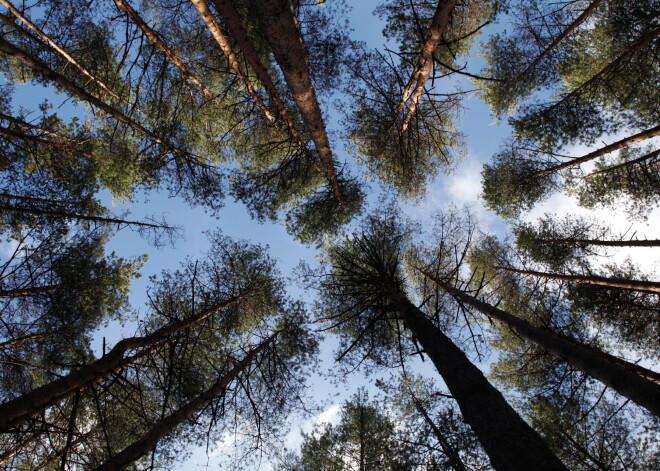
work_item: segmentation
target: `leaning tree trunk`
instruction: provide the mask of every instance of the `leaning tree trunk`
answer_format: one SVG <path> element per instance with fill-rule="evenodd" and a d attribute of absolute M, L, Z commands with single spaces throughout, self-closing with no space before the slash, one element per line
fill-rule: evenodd
<path fill-rule="evenodd" d="M 624 240 L 612 240 L 590 239 L 558 238 L 556 239 L 536 239 L 536 242 L 547 244 L 558 245 L 564 244 L 567 245 L 589 245 L 613 247 L 660 247 L 660 239 Z"/>
<path fill-rule="evenodd" d="M 660 282 L 646 281 L 597 276 L 567 275 L 529 270 L 522 270 L 499 266 L 494 266 L 494 268 L 503 270 L 507 272 L 558 280 L 603 286 L 608 287 L 655 293 L 660 293 Z"/>
<path fill-rule="evenodd" d="M 274 104 L 277 109 L 279 115 L 282 119 L 287 127 L 291 135 L 303 152 L 307 154 L 307 148 L 289 112 L 279 96 L 279 93 L 269 73 L 263 64 L 259 54 L 249 37 L 247 32 L 243 26 L 241 18 L 238 12 L 234 6 L 232 0 L 213 0 L 217 12 L 228 29 L 229 33 L 240 49 L 245 60 L 265 89 L 268 93 Z"/>
<path fill-rule="evenodd" d="M 447 30 L 452 12 L 458 2 L 457 0 L 442 0 L 438 5 L 427 34 L 427 37 L 422 47 L 419 58 L 412 72 L 408 83 L 404 91 L 397 110 L 397 115 L 403 111 L 406 103 L 410 100 L 409 106 L 401 128 L 401 134 L 407 130 L 412 117 L 415 113 L 418 102 L 423 92 L 425 85 L 429 78 L 433 67 L 433 53 L 440 43 L 444 34 Z"/>
<path fill-rule="evenodd" d="M 266 37 L 291 93 L 322 162 L 325 173 L 340 206 L 343 200 L 336 171 L 335 164 L 321 111 L 311 79 L 309 67 L 306 60 L 306 54 L 300 29 L 290 0 L 270 0 L 266 2 L 257 2 L 254 6 L 263 26 Z"/>
<path fill-rule="evenodd" d="M 525 178 L 530 179 L 540 178 L 557 172 L 566 168 L 576 166 L 620 149 L 660 135 L 660 124 L 654 127 L 640 132 L 632 136 L 620 140 L 589 153 L 581 157 L 575 158 L 549 168 L 534 173 Z"/>
<path fill-rule="evenodd" d="M 108 224 L 113 224 L 146 227 L 158 229 L 174 229 L 168 226 L 149 223 L 138 221 L 132 221 L 115 218 L 110 218 L 106 217 L 86 215 L 60 210 L 52 210 L 18 207 L 5 204 L 0 204 L 0 213 L 4 211 L 9 212 L 42 216 L 89 221 Z"/>
<path fill-rule="evenodd" d="M 596 171 L 584 176 L 583 178 L 590 178 L 595 176 L 604 174 L 624 168 L 629 167 L 636 166 L 637 164 L 644 163 L 649 167 L 660 163 L 660 161 L 656 160 L 650 163 L 646 163 L 647 160 L 650 160 L 660 155 L 660 149 L 650 152 L 632 160 L 627 161 L 619 164 Z M 644 168 L 644 166 L 640 166 L 639 168 Z"/>
<path fill-rule="evenodd" d="M 41 286 L 25 288 L 21 288 L 6 290 L 0 290 L 0 298 L 6 298 L 23 297 L 41 293 L 48 292 L 58 289 L 61 285 L 57 284 L 55 285 Z"/>
<path fill-rule="evenodd" d="M 183 78 L 193 83 L 199 88 L 204 100 L 208 101 L 212 99 L 212 94 L 205 86 L 188 68 L 179 58 L 175 51 L 170 48 L 160 37 L 154 30 L 149 27 L 136 10 L 134 10 L 127 0 L 114 0 L 115 5 L 129 17 L 143 32 L 147 37 L 178 69 Z"/>
<path fill-rule="evenodd" d="M 535 326 L 526 321 L 482 301 L 442 281 L 424 270 L 419 271 L 439 286 L 444 291 L 489 317 L 497 320 L 511 328 L 517 335 L 538 345 L 553 354 L 563 359 L 569 364 L 595 378 L 656 415 L 660 417 L 660 374 L 608 354 L 546 329 Z"/>
<path fill-rule="evenodd" d="M 121 101 L 125 101 L 105 84 L 105 83 L 96 77 L 83 66 L 79 63 L 57 43 L 49 36 L 20 12 L 16 7 L 7 0 L 0 0 L 0 3 L 6 7 L 13 15 L 26 25 L 33 31 L 54 50 L 58 53 L 68 62 L 81 72 L 85 76 L 97 85 L 103 90 L 113 97 Z M 18 25 L 12 19 L 0 14 L 0 17 L 4 22 L 18 31 L 34 40 L 38 39 Z"/>
<path fill-rule="evenodd" d="M 616 56 L 603 68 L 588 80 L 565 95 L 561 100 L 549 107 L 547 111 L 554 109 L 577 96 L 584 90 L 592 85 L 606 75 L 612 71 L 623 62 L 629 59 L 640 50 L 652 42 L 656 37 L 660 36 L 660 25 L 650 31 L 627 48 Z"/>
<path fill-rule="evenodd" d="M 39 60 L 31 56 L 26 52 L 17 47 L 0 37 L 0 51 L 1 51 L 13 57 L 21 63 L 43 77 L 57 85 L 72 95 L 102 110 L 119 121 L 127 125 L 137 132 L 141 133 L 155 142 L 163 146 L 176 155 L 187 155 L 190 154 L 180 149 L 167 139 L 159 136 L 112 106 L 97 98 L 64 76 L 53 70 Z"/>
<path fill-rule="evenodd" d="M 434 422 L 422 404 L 417 398 L 409 386 L 409 393 L 416 409 L 420 413 L 438 441 L 442 450 L 448 458 L 451 467 L 458 471 L 468 471 L 468 470 L 462 460 L 458 451 L 448 440 L 443 433 Z"/>
<path fill-rule="evenodd" d="M 19 426 L 33 416 L 47 408 L 52 406 L 92 383 L 104 379 L 115 371 L 122 369 L 148 355 L 161 346 L 162 342 L 168 339 L 171 335 L 207 318 L 224 308 L 249 296 L 248 292 L 241 295 L 233 297 L 227 301 L 197 315 L 165 326 L 148 335 L 128 338 L 120 341 L 106 354 L 99 359 L 78 370 L 51 382 L 21 396 L 0 405 L 0 433 L 7 432 L 10 428 Z M 128 351 L 138 348 L 144 348 L 135 355 L 125 358 L 124 354 Z"/>
<path fill-rule="evenodd" d="M 506 401 L 499 391 L 490 384 L 483 374 L 452 341 L 427 318 L 422 311 L 411 303 L 400 289 L 393 287 L 390 292 L 390 300 L 393 306 L 400 314 L 413 335 L 418 341 L 441 375 L 449 390 L 459 406 L 465 421 L 471 426 L 489 457 L 494 468 L 499 471 L 534 471 L 566 470 L 563 464 L 552 452 L 543 440 L 513 409 Z"/>
<path fill-rule="evenodd" d="M 513 80 L 514 83 L 518 81 L 523 77 L 532 72 L 535 67 L 539 64 L 541 60 L 549 54 L 557 45 L 567 37 L 589 17 L 604 0 L 593 0 L 587 8 L 565 29 L 544 49 L 542 53 L 538 55 L 530 65 Z"/>
<path fill-rule="evenodd" d="M 141 438 L 110 459 L 104 464 L 96 469 L 96 471 L 117 471 L 121 470 L 156 447 L 159 441 L 171 432 L 178 425 L 190 417 L 197 411 L 204 408 L 214 398 L 222 393 L 233 380 L 254 360 L 257 355 L 268 347 L 282 331 L 277 331 L 252 350 L 225 375 L 219 378 L 213 386 L 174 412 L 157 423 Z"/>

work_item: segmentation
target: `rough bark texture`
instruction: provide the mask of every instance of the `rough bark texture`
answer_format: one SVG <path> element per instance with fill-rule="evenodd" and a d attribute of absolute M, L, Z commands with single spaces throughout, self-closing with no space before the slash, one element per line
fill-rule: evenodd
<path fill-rule="evenodd" d="M 187 67 L 179 58 L 177 54 L 161 39 L 155 31 L 148 26 L 148 25 L 126 0 L 114 0 L 115 5 L 122 11 L 126 13 L 129 18 L 140 28 L 147 37 L 179 70 L 184 79 L 188 80 L 196 85 L 200 90 L 205 101 L 212 100 L 212 94 L 192 72 Z"/>
<path fill-rule="evenodd" d="M 592 152 L 581 157 L 573 159 L 552 167 L 532 174 L 528 177 L 529 179 L 540 178 L 557 172 L 563 169 L 578 165 L 623 148 L 660 135 L 660 124 L 652 128 L 642 131 L 632 136 L 622 139 Z"/>
<path fill-rule="evenodd" d="M 542 347 L 549 352 L 561 358 L 574 367 L 588 374 L 660 417 L 660 374 L 608 354 L 592 347 L 588 347 L 573 340 L 546 329 L 535 326 L 507 312 L 490 305 L 440 280 L 429 273 L 421 270 L 423 274 L 434 282 L 443 290 L 492 319 L 496 319 L 509 327 L 518 335 Z"/>
<path fill-rule="evenodd" d="M 402 125 L 401 132 L 405 132 L 416 110 L 417 104 L 423 92 L 426 83 L 430 76 L 433 66 L 433 53 L 440 43 L 443 35 L 447 30 L 452 11 L 456 6 L 458 0 L 444 0 L 438 4 L 436 11 L 433 17 L 424 43 L 421 50 L 419 59 L 414 68 L 411 77 L 403 94 L 398 110 L 398 115 L 405 107 L 405 103 L 410 99 L 410 104 Z"/>
<path fill-rule="evenodd" d="M 466 423 L 471 426 L 489 457 L 494 468 L 499 471 L 534 471 L 567 470 L 564 466 L 548 447 L 541 437 L 512 409 L 500 392 L 491 385 L 483 374 L 465 355 L 459 348 L 398 290 L 392 290 L 391 302 L 435 366 L 461 410 Z"/>
<path fill-rule="evenodd" d="M 648 292 L 655 293 L 660 293 L 660 282 L 614 278 L 597 276 L 566 275 L 553 273 L 542 272 L 530 270 L 521 270 L 499 266 L 494 267 L 494 268 L 517 274 L 527 275 L 559 280 L 604 286 L 615 288 Z"/>
<path fill-rule="evenodd" d="M 306 147 L 299 132 L 295 126 L 293 119 L 279 96 L 279 93 L 270 75 L 264 66 L 256 49 L 242 24 L 241 18 L 238 12 L 235 8 L 231 0 L 213 0 L 217 11 L 222 20 L 227 27 L 232 39 L 235 41 L 242 52 L 243 57 L 255 74 L 268 93 L 278 111 L 280 117 L 286 125 L 290 133 L 300 148 L 306 152 Z"/>
<path fill-rule="evenodd" d="M 509 405 L 499 391 L 490 384 L 483 374 L 449 338 L 445 335 L 415 306 L 395 287 L 391 292 L 390 300 L 437 369 L 460 408 L 465 422 L 471 426 L 489 457 L 494 468 L 499 471 L 534 471 L 566 470 L 562 463 L 550 450 L 543 440 Z"/>
<path fill-rule="evenodd" d="M 0 433 L 4 433 L 13 427 L 19 426 L 32 416 L 68 397 L 77 391 L 86 387 L 89 383 L 101 380 L 117 370 L 121 369 L 147 355 L 152 352 L 153 348 L 173 334 L 207 318 L 222 309 L 248 296 L 247 293 L 232 298 L 221 304 L 196 316 L 167 325 L 146 336 L 134 337 L 121 340 L 106 354 L 99 359 L 82 368 L 23 395 L 0 405 Z M 127 358 L 123 356 L 128 350 L 148 347 L 135 355 Z"/>
<path fill-rule="evenodd" d="M 156 447 L 159 441 L 172 431 L 175 427 L 190 417 L 197 411 L 206 407 L 211 400 L 222 393 L 226 388 L 255 358 L 258 354 L 269 346 L 282 331 L 277 331 L 258 346 L 252 350 L 225 375 L 219 378 L 213 386 L 156 424 L 147 434 L 113 457 L 107 462 L 95 470 L 98 471 L 118 471 L 123 469 L 128 465 Z"/>
<path fill-rule="evenodd" d="M 102 110 L 133 129 L 138 132 L 148 137 L 155 142 L 164 146 L 171 152 L 181 155 L 187 155 L 188 153 L 180 149 L 168 140 L 158 136 L 137 122 L 127 116 L 117 109 L 95 97 L 62 75 L 50 69 L 47 65 L 20 49 L 0 37 L 0 51 L 1 51 L 13 57 L 24 65 L 41 75 L 46 79 L 52 81 L 72 95 Z"/>
<path fill-rule="evenodd" d="M 255 10 L 260 17 L 269 44 L 303 120 L 319 155 L 327 178 L 340 205 L 342 204 L 342 195 L 338 184 L 335 164 L 321 111 L 311 79 L 310 71 L 306 59 L 306 54 L 301 33 L 290 0 L 271 0 L 255 5 Z"/>

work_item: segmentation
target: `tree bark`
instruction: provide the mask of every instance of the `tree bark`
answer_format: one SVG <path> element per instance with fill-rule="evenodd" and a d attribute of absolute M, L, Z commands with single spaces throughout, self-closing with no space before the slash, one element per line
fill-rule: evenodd
<path fill-rule="evenodd" d="M 587 8 L 580 14 L 577 19 L 563 31 L 545 48 L 541 54 L 537 56 L 531 64 L 521 73 L 514 79 L 514 83 L 519 81 L 523 77 L 529 74 L 540 62 L 552 50 L 563 40 L 569 35 L 590 16 L 603 1 L 604 0 L 593 0 Z"/>
<path fill-rule="evenodd" d="M 322 162 L 325 173 L 340 206 L 343 200 L 337 179 L 336 167 L 318 101 L 312 83 L 302 36 L 290 0 L 270 0 L 266 2 L 259 2 L 255 5 L 255 9 L 260 18 L 266 37 L 284 77 L 290 91 Z"/>
<path fill-rule="evenodd" d="M 178 321 L 167 325 L 146 336 L 139 336 L 127 338 L 120 341 L 106 354 L 99 359 L 80 369 L 40 387 L 15 399 L 0 404 L 0 433 L 4 433 L 13 427 L 19 426 L 32 416 L 83 389 L 90 383 L 102 380 L 114 372 L 148 355 L 157 347 L 159 342 L 166 340 L 169 336 L 209 317 L 220 310 L 249 296 L 248 292 L 241 295 L 233 297 L 215 307 L 190 318 Z M 147 347 L 131 357 L 123 358 L 126 351 Z"/>
<path fill-rule="evenodd" d="M 569 364 L 597 379 L 607 386 L 652 412 L 655 416 L 660 416 L 660 374 L 618 358 L 547 329 L 535 326 L 526 321 L 482 301 L 442 281 L 424 270 L 419 270 L 422 274 L 435 283 L 444 291 L 487 316 L 505 324 L 519 336 L 540 346 L 550 353 L 563 359 Z"/>
<path fill-rule="evenodd" d="M 626 49 L 614 57 L 607 65 L 588 80 L 565 95 L 561 100 L 549 107 L 547 111 L 553 110 L 574 97 L 616 68 L 622 62 L 630 58 L 641 49 L 650 43 L 654 39 L 660 35 L 660 25 L 654 28 L 647 34 L 639 39 Z"/>
<path fill-rule="evenodd" d="M 117 109 L 95 97 L 62 75 L 50 69 L 47 65 L 0 37 L 0 51 L 6 53 L 45 78 L 55 83 L 72 95 L 102 110 L 119 121 L 127 125 L 136 131 L 146 136 L 155 142 L 164 146 L 171 152 L 178 155 L 188 155 L 190 154 L 180 149 L 167 139 L 160 137 L 137 122 L 127 116 Z"/>
<path fill-rule="evenodd" d="M 599 175 L 605 174 L 618 169 L 636 165 L 637 164 L 653 158 L 660 154 L 660 149 L 650 152 L 635 159 L 594 172 L 587 175 L 583 178 L 588 178 Z M 658 164 L 660 161 L 654 161 L 656 162 L 651 162 L 650 165 Z"/>
<path fill-rule="evenodd" d="M 3 211 L 10 212 L 31 214 L 41 216 L 47 216 L 52 217 L 73 219 L 112 224 L 124 224 L 134 226 L 147 227 L 159 229 L 172 229 L 172 227 L 137 221 L 131 221 L 120 219 L 86 215 L 57 210 L 48 210 L 32 208 L 24 208 L 12 206 L 5 204 L 0 204 L 0 213 Z"/>
<path fill-rule="evenodd" d="M 417 104 L 423 92 L 425 85 L 429 78 L 433 67 L 433 53 L 440 43 L 448 27 L 451 14 L 457 3 L 457 0 L 445 0 L 439 2 L 429 28 L 426 39 L 422 47 L 419 58 L 412 72 L 408 83 L 403 93 L 401 102 L 399 103 L 397 115 L 402 112 L 410 96 L 410 104 L 402 125 L 401 132 L 404 133 L 408 128 L 410 122 L 416 110 Z"/>
<path fill-rule="evenodd" d="M 102 81 L 89 72 L 85 67 L 80 64 L 51 38 L 27 18 L 12 4 L 7 0 L 0 0 L 0 3 L 6 7 L 13 15 L 19 19 L 33 31 L 53 49 L 77 69 L 85 76 L 114 98 L 121 101 L 125 101 L 113 91 Z M 4 22 L 18 31 L 31 37 L 34 37 L 18 25 L 10 18 L 0 13 L 0 17 Z"/>
<path fill-rule="evenodd" d="M 115 5 L 122 11 L 140 28 L 147 37 L 179 70 L 183 78 L 195 84 L 200 90 L 205 101 L 210 101 L 213 97 L 211 93 L 203 84 L 188 68 L 179 58 L 178 56 L 141 17 L 136 10 L 134 10 L 127 0 L 114 0 Z"/>
<path fill-rule="evenodd" d="M 301 149 L 307 154 L 307 148 L 299 132 L 296 127 L 290 114 L 279 96 L 279 93 L 271 77 L 261 61 L 260 56 L 243 26 L 239 13 L 235 8 L 231 0 L 213 0 L 216 10 L 227 27 L 232 38 L 237 44 L 242 53 L 245 60 L 268 93 L 278 111 L 278 113 L 287 127 L 291 135 Z"/>
<path fill-rule="evenodd" d="M 56 285 L 42 286 L 26 288 L 22 288 L 7 290 L 0 290 L 0 298 L 17 297 L 22 297 L 52 291 L 60 287 L 57 283 Z"/>
<path fill-rule="evenodd" d="M 123 469 L 128 465 L 156 447 L 159 441 L 171 432 L 178 425 L 190 417 L 199 410 L 207 406 L 212 399 L 221 394 L 234 379 L 254 360 L 257 355 L 268 347 L 282 331 L 277 331 L 252 350 L 225 375 L 219 378 L 213 386 L 183 406 L 154 425 L 154 427 L 141 438 L 110 459 L 104 464 L 96 469 L 96 471 L 118 471 Z"/>
<path fill-rule="evenodd" d="M 536 241 L 540 243 L 552 244 L 583 245 L 610 246 L 608 247 L 656 247 L 660 246 L 660 240 L 656 239 L 630 240 L 611 240 L 589 239 L 573 239 L 568 238 L 564 239 L 537 239 Z"/>
<path fill-rule="evenodd" d="M 534 471 L 566 470 L 563 464 L 550 450 L 543 440 L 509 405 L 499 391 L 490 384 L 483 374 L 450 339 L 435 326 L 417 307 L 413 305 L 399 289 L 393 287 L 390 291 L 390 300 L 393 306 L 401 315 L 406 325 L 418 341 L 441 375 L 449 390 L 457 402 L 465 420 L 473 429 L 489 457 L 494 468 L 499 471 Z"/>
<path fill-rule="evenodd" d="M 660 135 L 660 124 L 654 127 L 640 132 L 632 136 L 620 140 L 594 151 L 581 157 L 575 158 L 541 171 L 532 174 L 527 178 L 531 179 L 540 178 L 557 172 L 565 168 L 573 167 L 620 149 Z"/>
<path fill-rule="evenodd" d="M 527 275 L 559 280 L 617 288 L 631 290 L 655 293 L 660 293 L 660 282 L 644 281 L 597 276 L 567 275 L 529 270 L 522 270 L 499 266 L 494 266 L 494 268 L 517 274 Z"/>

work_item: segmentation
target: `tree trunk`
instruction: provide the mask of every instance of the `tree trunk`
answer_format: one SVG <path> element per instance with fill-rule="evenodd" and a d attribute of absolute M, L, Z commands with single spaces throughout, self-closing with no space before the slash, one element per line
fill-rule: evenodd
<path fill-rule="evenodd" d="M 112 224 L 124 224 L 134 226 L 147 227 L 159 229 L 173 229 L 172 227 L 161 225 L 137 221 L 131 221 L 120 219 L 86 215 L 80 214 L 57 210 L 48 210 L 32 208 L 24 208 L 12 206 L 4 204 L 0 204 L 0 213 L 3 211 L 17 213 L 21 213 L 52 217 L 73 219 Z"/>
<path fill-rule="evenodd" d="M 603 1 L 604 0 L 593 0 L 587 8 L 580 14 L 576 20 L 557 36 L 529 66 L 513 80 L 514 83 L 519 81 L 523 77 L 529 74 L 540 62 L 544 57 L 569 35 L 590 16 Z"/>
<path fill-rule="evenodd" d="M 402 125 L 401 132 L 404 133 L 408 128 L 410 122 L 416 110 L 417 104 L 423 92 L 425 85 L 429 78 L 433 67 L 433 53 L 440 43 L 444 34 L 448 27 L 451 14 L 457 3 L 457 0 L 442 0 L 438 5 L 427 34 L 427 37 L 422 47 L 418 61 L 414 68 L 399 105 L 397 115 L 403 111 L 410 96 L 410 104 Z"/>
<path fill-rule="evenodd" d="M 264 66 L 261 61 L 260 56 L 244 28 L 240 17 L 231 0 L 213 0 L 216 10 L 227 27 L 231 36 L 242 52 L 243 57 L 255 74 L 268 93 L 276 107 L 279 115 L 286 125 L 291 135 L 302 150 L 306 153 L 307 148 L 286 107 L 279 96 L 279 93 L 270 75 Z"/>
<path fill-rule="evenodd" d="M 52 144 L 51 141 L 46 140 L 41 138 L 20 132 L 13 129 L 8 128 L 0 126 L 0 133 L 10 136 L 15 137 L 22 139 L 26 141 L 34 142 L 38 144 L 47 145 Z"/>
<path fill-rule="evenodd" d="M 4 38 L 0 37 L 0 51 L 1 51 L 13 57 L 21 63 L 47 79 L 55 83 L 64 90 L 84 101 L 102 110 L 115 118 L 119 121 L 129 126 L 136 131 L 146 136 L 155 142 L 164 146 L 171 152 L 178 155 L 188 155 L 188 153 L 182 150 L 177 147 L 167 139 L 158 136 L 137 122 L 127 116 L 117 109 L 95 97 L 62 75 L 54 71 L 41 61 L 32 57 L 27 53 L 8 42 Z"/>
<path fill-rule="evenodd" d="M 625 279 L 597 276 L 567 275 L 527 270 L 521 270 L 499 266 L 494 266 L 494 268 L 503 270 L 507 272 L 559 280 L 617 288 L 631 290 L 655 293 L 660 293 L 660 282 L 654 282 L 650 281 Z"/>
<path fill-rule="evenodd" d="M 4 433 L 12 427 L 19 426 L 32 416 L 86 387 L 91 382 L 100 381 L 114 372 L 150 354 L 155 348 L 159 347 L 158 343 L 164 341 L 173 334 L 207 318 L 220 310 L 249 296 L 249 292 L 242 295 L 236 296 L 213 308 L 190 318 L 169 324 L 145 336 L 127 338 L 120 341 L 106 354 L 99 359 L 80 369 L 40 387 L 15 399 L 6 402 L 0 405 L 0 433 Z M 147 347 L 131 357 L 124 358 L 124 354 L 129 350 Z"/>
<path fill-rule="evenodd" d="M 657 26 L 644 36 L 639 39 L 629 47 L 613 58 L 607 65 L 588 80 L 567 94 L 558 102 L 552 105 L 547 111 L 554 109 L 576 96 L 584 90 L 609 73 L 624 61 L 630 58 L 641 49 L 649 44 L 654 39 L 660 35 L 660 26 Z"/>
<path fill-rule="evenodd" d="M 419 270 L 422 274 L 434 282 L 444 291 L 489 317 L 497 320 L 506 325 L 518 335 L 538 345 L 547 351 L 563 359 L 572 366 L 584 372 L 660 417 L 660 374 L 608 354 L 546 329 L 535 326 L 522 319 L 488 304 L 442 281 L 424 270 Z"/>
<path fill-rule="evenodd" d="M 660 154 L 660 148 L 658 150 L 648 153 L 637 158 L 629 161 L 624 162 L 620 164 L 616 165 L 588 174 L 583 178 L 588 178 L 599 175 L 605 174 L 618 169 L 636 165 L 637 164 L 653 158 Z M 660 161 L 656 161 L 649 164 L 652 165 L 660 163 Z"/>
<path fill-rule="evenodd" d="M 42 286 L 35 287 L 14 289 L 8 290 L 0 290 L 0 298 L 7 298 L 28 296 L 41 293 L 52 291 L 60 287 L 57 283 L 56 285 Z"/>
<path fill-rule="evenodd" d="M 113 91 L 103 82 L 88 71 L 85 67 L 80 64 L 51 38 L 22 14 L 16 7 L 7 0 L 0 0 L 0 3 L 6 7 L 13 15 L 19 19 L 33 31 L 52 48 L 84 75 L 106 92 L 113 97 L 121 101 L 125 101 Z M 37 39 L 5 15 L 0 14 L 0 18 L 7 24 L 30 38 Z"/>
<path fill-rule="evenodd" d="M 284 77 L 290 91 L 322 162 L 325 173 L 340 207 L 343 200 L 337 179 L 335 164 L 320 108 L 312 83 L 303 42 L 298 23 L 293 11 L 293 7 L 289 0 L 270 0 L 266 2 L 259 2 L 255 3 L 255 9 L 260 18 L 266 37 Z"/>
<path fill-rule="evenodd" d="M 179 58 L 177 54 L 161 39 L 155 31 L 148 26 L 148 25 L 126 0 L 114 0 L 115 5 L 122 11 L 126 13 L 129 18 L 140 28 L 147 37 L 179 70 L 183 78 L 195 84 L 200 90 L 205 101 L 210 101 L 212 98 L 212 94 L 192 72 L 187 67 Z"/>
<path fill-rule="evenodd" d="M 489 457 L 494 468 L 499 471 L 527 471 L 566 470 L 562 463 L 550 450 L 543 440 L 509 405 L 499 391 L 491 385 L 480 370 L 468 360 L 465 354 L 416 307 L 412 304 L 398 288 L 393 288 L 390 292 L 390 300 L 395 308 L 401 315 L 406 325 L 422 347 L 437 369 L 460 408 L 465 421 L 472 427 Z"/>
<path fill-rule="evenodd" d="M 541 171 L 531 174 L 528 179 L 540 178 L 557 172 L 565 168 L 573 167 L 620 149 L 637 143 L 654 137 L 660 135 L 660 124 L 650 129 L 638 133 L 634 135 L 618 141 L 594 151 L 581 157 L 575 158 Z"/>
<path fill-rule="evenodd" d="M 611 240 L 589 239 L 573 239 L 567 238 L 565 239 L 537 239 L 536 241 L 540 243 L 553 244 L 580 245 L 590 245 L 614 247 L 656 247 L 660 246 L 660 239 L 628 240 Z"/>
<path fill-rule="evenodd" d="M 409 392 L 416 409 L 422 416 L 427 424 L 428 424 L 439 443 L 443 452 L 444 452 L 452 466 L 457 471 L 468 471 L 457 450 L 451 444 L 434 422 L 420 401 L 415 396 L 411 389 L 409 387 Z"/>
<path fill-rule="evenodd" d="M 257 355 L 269 346 L 282 331 L 277 331 L 252 350 L 225 375 L 219 378 L 213 386 L 177 410 L 154 425 L 154 427 L 141 438 L 110 459 L 104 464 L 96 469 L 96 471 L 118 471 L 123 469 L 128 465 L 156 447 L 159 441 L 174 430 L 176 426 L 192 416 L 197 411 L 206 407 L 211 400 L 222 393 L 227 387 L 254 359 Z"/>

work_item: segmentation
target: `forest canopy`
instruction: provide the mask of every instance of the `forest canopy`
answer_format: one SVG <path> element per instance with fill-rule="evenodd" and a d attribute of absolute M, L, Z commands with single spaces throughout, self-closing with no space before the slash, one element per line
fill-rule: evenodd
<path fill-rule="evenodd" d="M 186 469 L 188 456 L 206 456 L 207 466 L 288 471 L 660 470 L 660 280 L 657 275 L 660 189 L 660 2 L 656 0 L 383 0 L 368 6 L 347 0 L 89 0 L 0 0 L 0 468 L 8 470 Z M 341 400 L 326 393 L 340 384 Z M 182 202 L 187 210 L 169 212 Z"/>

